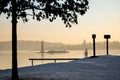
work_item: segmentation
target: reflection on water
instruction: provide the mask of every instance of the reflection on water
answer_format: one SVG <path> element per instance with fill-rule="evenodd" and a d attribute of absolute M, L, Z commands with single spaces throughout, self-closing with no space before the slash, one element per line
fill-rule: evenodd
<path fill-rule="evenodd" d="M 31 61 L 27 60 L 30 58 L 43 58 L 41 57 L 48 58 L 84 58 L 85 54 L 84 55 L 84 50 L 72 50 L 70 51 L 68 52 L 70 53 L 44 53 L 44 57 L 41 53 L 38 52 L 40 51 L 18 51 L 18 66 L 21 67 L 27 66 L 31 66 Z M 11 51 L 0 51 L 0 70 L 7 69 L 11 69 L 11 66 L 12 62 L 11 62 L 12 60 Z M 42 64 L 51 63 L 55 61 L 34 61 L 35 66 L 36 65 L 38 64 Z M 111 55 L 120 55 L 120 50 L 110 50 L 109 53 Z M 97 50 L 96 52 L 97 54 L 95 55 L 106 55 L 106 51 L 104 50 Z M 92 50 L 88 50 L 88 56 L 92 56 L 92 52 L 93 54 Z M 61 61 L 64 62 L 66 61 Z"/>

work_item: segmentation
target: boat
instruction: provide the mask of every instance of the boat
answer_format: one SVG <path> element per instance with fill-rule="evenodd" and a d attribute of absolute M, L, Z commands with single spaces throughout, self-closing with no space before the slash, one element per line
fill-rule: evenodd
<path fill-rule="evenodd" d="M 45 53 L 69 53 L 69 51 L 63 50 L 50 50 Z"/>

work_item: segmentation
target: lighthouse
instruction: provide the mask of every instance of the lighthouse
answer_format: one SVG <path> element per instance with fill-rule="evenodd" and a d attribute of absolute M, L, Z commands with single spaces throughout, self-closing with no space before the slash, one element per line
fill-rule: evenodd
<path fill-rule="evenodd" d="M 44 41 L 41 41 L 41 51 L 39 52 L 44 53 Z"/>

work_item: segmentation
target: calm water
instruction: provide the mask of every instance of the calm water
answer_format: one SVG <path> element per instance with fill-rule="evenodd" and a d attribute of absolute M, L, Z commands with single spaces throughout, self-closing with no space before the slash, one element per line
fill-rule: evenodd
<path fill-rule="evenodd" d="M 41 55 L 42 54 L 38 52 L 40 51 L 18 51 L 18 66 L 21 67 L 27 66 L 31 66 L 31 61 L 27 60 L 30 58 L 42 58 Z M 86 51 L 82 50 L 72 50 L 70 51 L 68 52 L 70 53 L 44 53 L 44 58 L 84 58 L 84 52 Z M 12 64 L 11 60 L 12 62 L 11 51 L 0 51 L 0 70 L 7 69 L 11 69 L 11 62 Z M 36 65 L 41 64 L 52 63 L 55 61 L 35 61 L 34 64 Z M 108 52 L 112 55 L 119 55 L 120 57 L 120 50 L 111 50 Z M 105 55 L 106 51 L 104 50 L 98 50 L 96 51 L 97 55 Z M 92 50 L 88 50 L 88 54 L 89 52 L 88 56 L 90 56 L 94 53 L 93 52 Z"/>

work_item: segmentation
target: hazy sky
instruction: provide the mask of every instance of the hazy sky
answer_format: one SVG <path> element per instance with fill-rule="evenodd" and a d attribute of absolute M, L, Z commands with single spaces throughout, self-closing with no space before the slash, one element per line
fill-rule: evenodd
<path fill-rule="evenodd" d="M 62 21 L 59 19 L 51 23 L 47 20 L 42 20 L 44 21 L 39 22 L 35 20 L 33 22 L 32 18 L 28 23 L 24 23 L 21 21 L 19 21 L 18 26 L 18 40 L 28 40 L 39 41 L 43 40 L 51 42 L 60 42 L 68 44 L 80 44 L 84 39 L 88 42 L 92 42 L 91 34 L 96 34 L 97 36 L 96 41 L 105 41 L 104 36 L 104 34 L 111 34 L 112 37 L 111 37 L 110 41 L 120 41 L 120 0 L 90 0 L 90 5 L 89 3 L 90 8 L 84 16 L 80 16 L 79 14 L 79 18 L 78 20 L 79 24 L 77 25 L 72 25 L 72 28 L 66 28 Z M 11 20 L 6 20 L 6 17 L 3 15 L 1 15 L 0 18 L 0 41 L 10 41 L 11 39 Z"/>

